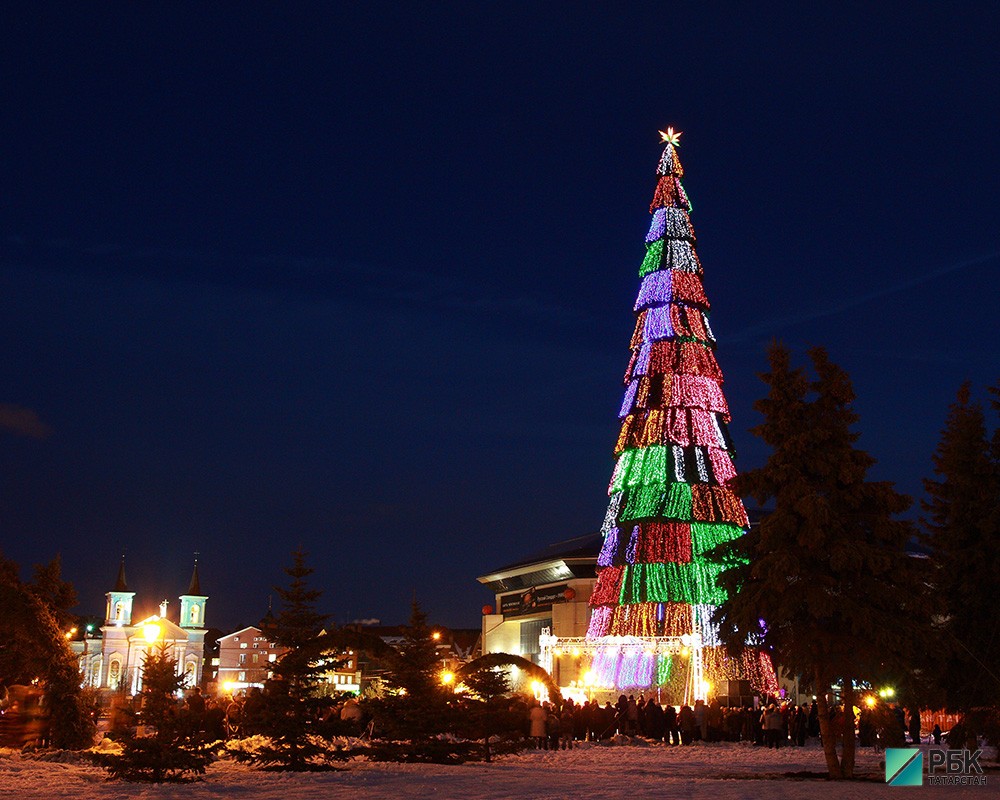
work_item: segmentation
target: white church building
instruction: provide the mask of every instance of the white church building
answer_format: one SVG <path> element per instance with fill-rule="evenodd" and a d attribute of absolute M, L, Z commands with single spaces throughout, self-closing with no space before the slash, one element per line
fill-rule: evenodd
<path fill-rule="evenodd" d="M 178 675 L 184 675 L 187 687 L 200 686 L 203 672 L 206 628 L 205 611 L 208 597 L 201 592 L 196 559 L 188 591 L 179 596 L 180 604 L 178 621 L 167 619 L 167 600 L 160 603 L 160 613 L 137 621 L 132 618 L 133 600 L 136 593 L 129 590 L 125 574 L 125 562 L 122 558 L 115 587 L 107 595 L 105 622 L 101 627 L 102 638 L 92 638 L 85 633 L 83 639 L 70 643 L 78 658 L 84 686 L 111 691 L 123 688 L 129 694 L 140 692 L 142 667 L 147 653 L 166 651 L 177 661 Z"/>

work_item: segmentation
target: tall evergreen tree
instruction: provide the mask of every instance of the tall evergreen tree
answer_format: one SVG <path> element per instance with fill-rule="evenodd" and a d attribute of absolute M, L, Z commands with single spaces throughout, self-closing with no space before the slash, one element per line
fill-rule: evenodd
<path fill-rule="evenodd" d="M 856 686 L 890 671 L 908 668 L 928 623 L 923 560 L 907 555 L 906 545 L 916 531 L 910 523 L 893 518 L 910 506 L 910 499 L 896 492 L 890 484 L 866 479 L 875 459 L 854 446 L 859 435 L 851 430 L 858 418 L 851 406 L 855 397 L 848 374 L 831 362 L 822 347 L 808 351 L 817 378 L 811 381 L 802 369 L 792 367 L 789 350 L 775 343 L 769 352 L 770 372 L 761 376 L 770 391 L 754 405 L 765 420 L 752 431 L 773 449 L 764 467 L 740 475 L 738 489 L 764 506 L 772 503 L 774 509 L 751 532 L 724 547 L 729 566 L 720 577 L 729 597 L 716 614 L 727 645 L 739 648 L 751 639 L 773 650 L 776 661 L 789 671 L 808 676 L 816 687 L 825 755 L 831 778 L 853 777 L 855 744 L 850 713 L 838 727 L 831 719 L 827 692 L 832 683 L 841 685 L 844 709 L 851 711 L 856 704 Z"/>
<path fill-rule="evenodd" d="M 315 571 L 306 565 L 306 554 L 300 548 L 293 552 L 293 565 L 284 570 L 291 580 L 287 588 L 275 587 L 281 601 L 280 611 L 270 634 L 276 643 L 289 649 L 274 663 L 274 677 L 264 685 L 261 724 L 272 743 L 257 750 L 240 753 L 239 757 L 251 762 L 265 764 L 277 769 L 300 771 L 325 768 L 314 759 L 327 749 L 316 743 L 312 736 L 316 731 L 316 722 L 332 700 L 321 691 L 324 673 L 336 666 L 336 661 L 327 654 L 328 643 L 322 634 L 327 615 L 317 611 L 316 604 L 322 593 L 318 590 L 309 588 L 307 578 Z"/>
<path fill-rule="evenodd" d="M 928 497 L 923 506 L 935 567 L 934 586 L 946 605 L 943 624 L 944 640 L 941 650 L 940 681 L 948 709 L 966 712 L 978 706 L 1000 706 L 1000 619 L 996 612 L 995 593 L 1000 566 L 1000 428 L 990 437 L 982 404 L 972 402 L 970 384 L 963 384 L 949 413 L 933 459 L 935 478 L 924 481 Z"/>

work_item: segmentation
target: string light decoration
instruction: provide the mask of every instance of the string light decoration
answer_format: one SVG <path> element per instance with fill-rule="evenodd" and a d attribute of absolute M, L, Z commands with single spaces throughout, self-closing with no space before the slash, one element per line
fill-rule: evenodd
<path fill-rule="evenodd" d="M 776 678 L 767 653 L 749 646 L 740 656 L 726 655 L 711 615 L 726 596 L 716 579 L 722 567 L 707 556 L 712 549 L 743 534 L 749 523 L 741 500 L 729 487 L 736 473 L 728 427 L 730 412 L 722 389 L 723 375 L 715 357 L 716 338 L 709 323 L 710 305 L 703 286 L 689 199 L 681 180 L 683 171 L 678 154 L 681 133 L 670 128 L 660 133 L 665 146 L 659 162 L 644 256 L 639 267 L 640 287 L 634 306 L 636 321 L 630 342 L 631 355 L 624 377 L 625 390 L 619 413 L 621 425 L 615 448 L 616 461 L 608 487 L 609 505 L 602 531 L 605 538 L 598 560 L 599 575 L 590 600 L 592 612 L 584 650 L 592 656 L 591 668 L 599 685 L 621 689 L 658 687 L 665 702 L 689 702 L 723 680 L 749 678 L 758 690 L 776 692 Z"/>

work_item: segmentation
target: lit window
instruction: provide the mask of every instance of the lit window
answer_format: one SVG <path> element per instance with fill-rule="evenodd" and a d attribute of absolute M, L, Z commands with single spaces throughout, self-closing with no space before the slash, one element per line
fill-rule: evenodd
<path fill-rule="evenodd" d="M 240 644 L 240 649 L 246 649 L 248 646 L 249 645 L 245 642 L 244 642 Z"/>
<path fill-rule="evenodd" d="M 117 688 L 119 683 L 121 670 L 121 662 L 116 659 L 110 662 L 109 671 L 109 686 L 112 688 Z"/>

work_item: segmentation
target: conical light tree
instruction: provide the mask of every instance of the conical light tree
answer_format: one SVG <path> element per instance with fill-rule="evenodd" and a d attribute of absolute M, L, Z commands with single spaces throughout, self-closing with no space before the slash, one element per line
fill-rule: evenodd
<path fill-rule="evenodd" d="M 742 535 L 749 523 L 743 504 L 728 486 L 736 474 L 727 424 L 731 418 L 722 387 L 723 376 L 714 354 L 715 345 L 687 195 L 681 181 L 683 170 L 677 152 L 680 133 L 670 128 L 661 134 L 665 147 L 657 169 L 658 180 L 650 210 L 652 221 L 646 240 L 646 254 L 639 271 L 641 283 L 634 309 L 637 315 L 620 414 L 622 425 L 615 450 L 616 462 L 609 488 L 610 501 L 602 531 L 605 540 L 598 561 L 599 576 L 591 598 L 592 614 L 588 633 L 594 676 L 601 685 L 622 688 L 662 687 L 673 702 L 706 695 L 710 686 L 723 680 L 750 679 L 761 691 L 777 690 L 773 667 L 765 654 L 748 648 L 741 657 L 726 656 L 710 618 L 726 596 L 715 580 L 722 567 L 705 556 L 713 547 Z"/>

